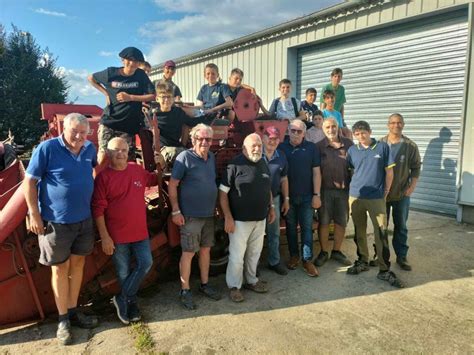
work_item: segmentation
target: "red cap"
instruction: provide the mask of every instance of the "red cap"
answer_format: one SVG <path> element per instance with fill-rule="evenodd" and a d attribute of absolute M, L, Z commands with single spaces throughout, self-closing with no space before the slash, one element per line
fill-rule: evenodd
<path fill-rule="evenodd" d="M 165 62 L 164 67 L 166 67 L 175 68 L 176 66 L 175 62 L 171 60 L 169 60 Z"/>
<path fill-rule="evenodd" d="M 264 132 L 264 134 L 268 136 L 270 138 L 278 138 L 280 137 L 280 133 L 279 129 L 274 126 L 269 126 Z"/>

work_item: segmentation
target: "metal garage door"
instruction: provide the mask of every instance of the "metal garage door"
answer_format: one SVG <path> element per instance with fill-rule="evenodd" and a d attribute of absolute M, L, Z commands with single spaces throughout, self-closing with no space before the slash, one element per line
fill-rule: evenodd
<path fill-rule="evenodd" d="M 404 115 L 406 123 L 404 132 L 418 144 L 423 162 L 421 178 L 412 199 L 412 207 L 452 215 L 456 215 L 456 172 L 458 158 L 465 72 L 468 28 L 466 11 L 458 11 L 412 22 L 369 33 L 353 36 L 323 44 L 300 49 L 298 53 L 298 76 L 297 89 L 302 98 L 307 87 L 317 87 L 319 100 L 321 86 L 329 81 L 330 71 L 335 67 L 343 67 L 344 74 L 342 83 L 346 89 L 345 118 L 348 126 L 361 119 L 370 122 L 375 137 L 381 137 L 387 133 L 386 121 L 390 113 L 399 112 Z"/>

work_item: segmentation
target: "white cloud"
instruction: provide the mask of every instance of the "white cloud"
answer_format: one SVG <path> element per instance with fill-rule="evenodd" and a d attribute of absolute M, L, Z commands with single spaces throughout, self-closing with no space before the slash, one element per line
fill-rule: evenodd
<path fill-rule="evenodd" d="M 69 86 L 69 94 L 68 101 L 74 101 L 75 103 L 90 104 L 96 104 L 100 106 L 105 105 L 105 99 L 103 95 L 93 87 L 90 84 L 87 79 L 87 76 L 92 73 L 85 69 L 68 69 L 64 67 L 60 67 L 58 70 L 61 75 L 65 77 Z"/>
<path fill-rule="evenodd" d="M 53 11 L 42 8 L 39 8 L 32 10 L 37 13 L 46 15 L 50 16 L 63 17 L 68 17 L 65 13 Z"/>
<path fill-rule="evenodd" d="M 102 50 L 98 52 L 99 56 L 107 57 L 111 56 L 116 55 L 116 53 L 112 51 L 106 51 Z"/>
<path fill-rule="evenodd" d="M 311 0 L 297 1 L 263 0 L 259 1 L 251 0 L 208 0 L 204 3 L 200 0 L 154 0 L 160 11 L 179 14 L 180 19 L 146 23 L 139 30 L 139 34 L 152 43 L 151 49 L 148 55 L 149 61 L 153 64 L 157 64 L 171 58 L 175 58 L 217 45 L 237 38 L 311 13 L 323 8 L 342 2 L 342 0 L 322 0 L 315 2 Z"/>

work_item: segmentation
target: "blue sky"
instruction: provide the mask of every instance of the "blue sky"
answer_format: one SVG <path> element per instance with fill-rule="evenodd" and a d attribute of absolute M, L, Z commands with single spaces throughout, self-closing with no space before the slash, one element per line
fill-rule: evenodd
<path fill-rule="evenodd" d="M 341 2 L 341 0 L 296 1 L 280 0 L 145 0 L 18 0 L 14 1 L 0 0 L 0 23 L 4 25 L 7 31 L 11 30 L 11 24 L 31 33 L 41 47 L 49 49 L 57 59 L 57 64 L 68 81 L 70 88 L 69 99 L 81 103 L 104 105 L 103 96 L 90 87 L 86 78 L 88 74 L 104 69 L 109 66 L 120 66 L 118 54 L 123 47 L 132 46 L 140 48 L 153 66 L 167 59 L 174 58 L 216 45 L 319 10 Z"/>

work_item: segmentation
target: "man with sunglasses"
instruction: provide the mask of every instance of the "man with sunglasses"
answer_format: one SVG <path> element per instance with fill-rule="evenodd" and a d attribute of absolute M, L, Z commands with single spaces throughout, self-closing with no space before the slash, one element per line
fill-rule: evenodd
<path fill-rule="evenodd" d="M 290 207 L 286 217 L 286 232 L 290 254 L 290 258 L 287 265 L 288 269 L 293 270 L 297 268 L 300 260 L 300 252 L 298 248 L 297 229 L 299 223 L 301 230 L 301 236 L 303 267 L 307 274 L 312 277 L 318 276 L 319 272 L 312 262 L 313 254 L 313 234 L 312 229 L 313 211 L 321 206 L 320 192 L 321 186 L 320 155 L 319 151 L 314 144 L 305 140 L 306 125 L 303 121 L 296 119 L 289 123 L 289 138 L 278 147 L 285 153 L 289 166 L 288 172 Z"/>
<path fill-rule="evenodd" d="M 214 243 L 214 213 L 217 196 L 215 161 L 214 154 L 209 151 L 212 141 L 213 132 L 211 127 L 203 124 L 198 124 L 191 130 L 190 135 L 193 147 L 180 153 L 176 159 L 173 169 L 168 189 L 172 210 L 172 221 L 180 227 L 182 253 L 179 265 L 181 285 L 180 301 L 186 309 L 193 310 L 196 306 L 193 300 L 189 282 L 192 260 L 195 254 L 199 251 L 199 262 L 201 281 L 199 291 L 206 296 L 217 301 L 221 298 L 220 294 L 212 287 L 208 283 L 210 260 L 210 250 Z"/>

